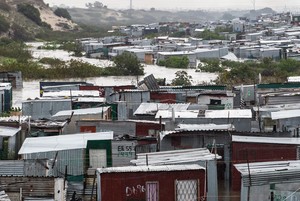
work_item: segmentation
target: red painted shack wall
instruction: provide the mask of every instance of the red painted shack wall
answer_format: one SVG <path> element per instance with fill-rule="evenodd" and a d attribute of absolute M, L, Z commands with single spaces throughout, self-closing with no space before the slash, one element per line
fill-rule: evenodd
<path fill-rule="evenodd" d="M 258 143 L 232 143 L 232 165 L 231 169 L 232 177 L 232 190 L 239 191 L 241 186 L 241 178 L 240 174 L 233 165 L 233 164 L 246 163 L 248 158 L 249 163 L 254 162 L 265 162 L 272 161 L 293 160 L 297 160 L 297 145 L 272 144 Z"/>
<path fill-rule="evenodd" d="M 176 103 L 176 94 L 170 93 L 164 93 L 154 92 L 150 92 L 150 97 L 151 101 L 155 102 L 166 103 Z"/>
<path fill-rule="evenodd" d="M 152 123 L 140 122 L 136 122 L 136 136 L 149 136 L 149 130 L 155 130 L 159 131 L 161 129 L 161 125 L 157 123 Z M 162 125 L 162 129 L 164 130 L 164 125 Z"/>
<path fill-rule="evenodd" d="M 80 133 L 96 133 L 96 126 L 81 126 L 80 129 Z"/>
<path fill-rule="evenodd" d="M 204 196 L 204 186 L 205 170 L 188 170 L 186 171 L 181 171 L 159 172 L 143 172 L 121 173 L 101 173 L 101 193 L 102 201 L 141 201 L 146 201 L 146 192 L 141 189 L 146 189 L 146 182 L 158 182 L 159 188 L 159 200 L 164 201 L 175 201 L 175 180 L 191 180 L 195 179 L 199 180 L 200 197 Z M 137 192 L 133 193 L 132 188 L 135 188 Z"/>

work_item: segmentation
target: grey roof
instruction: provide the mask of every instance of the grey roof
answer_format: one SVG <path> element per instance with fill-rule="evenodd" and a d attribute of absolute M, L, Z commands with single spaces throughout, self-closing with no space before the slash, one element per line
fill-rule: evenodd
<path fill-rule="evenodd" d="M 267 162 L 251 163 L 235 164 L 236 169 L 241 173 L 243 186 L 256 186 L 268 184 L 273 183 L 294 183 L 300 181 L 300 160 L 295 160 L 293 161 L 281 161 Z M 249 169 L 248 167 L 249 164 Z"/>
<path fill-rule="evenodd" d="M 174 134 L 179 133 L 186 131 L 223 131 L 231 131 L 235 130 L 235 129 L 234 125 L 230 124 L 224 124 L 220 125 L 212 124 L 191 124 L 190 126 L 187 124 L 182 124 L 180 129 L 180 125 L 176 130 L 168 131 L 164 131 L 160 132 L 160 140 L 162 140 L 165 136 Z"/>
<path fill-rule="evenodd" d="M 86 148 L 87 144 L 87 141 L 92 140 L 112 140 L 113 138 L 113 134 L 112 130 L 107 132 L 87 133 L 72 134 L 66 135 L 52 136 L 46 137 L 26 138 L 18 154 L 27 154 L 45 152 L 68 150 L 82 149 Z"/>
<path fill-rule="evenodd" d="M 293 118 L 300 117 L 300 109 L 295 109 L 297 110 L 285 110 L 273 112 L 271 112 L 271 116 L 272 120 L 283 119 Z"/>
<path fill-rule="evenodd" d="M 132 166 L 118 167 L 100 168 L 97 169 L 97 172 L 101 174 L 101 173 L 105 173 L 132 172 L 132 173 L 139 172 L 163 172 L 176 171 L 195 170 L 205 170 L 205 168 L 199 165 L 195 164 L 190 164 L 192 165 L 168 165 L 154 166 L 148 165 L 150 166 Z"/>
<path fill-rule="evenodd" d="M 0 136 L 3 137 L 11 137 L 17 134 L 21 129 L 21 127 L 17 128 L 13 127 L 8 127 L 0 126 Z"/>
<path fill-rule="evenodd" d="M 221 158 L 222 157 L 217 154 L 212 154 L 208 149 L 204 148 L 199 148 L 195 149 L 189 149 L 170 151 L 155 152 L 149 153 L 137 154 L 137 159 L 135 160 L 131 160 L 131 164 L 132 163 L 138 166 L 142 166 L 147 164 L 150 165 L 164 165 L 185 164 L 193 162 L 206 161 L 210 160 L 221 159 Z"/>
<path fill-rule="evenodd" d="M 95 108 L 89 108 L 83 109 L 69 110 L 65 110 L 57 112 L 56 114 L 52 116 L 52 118 L 57 117 L 64 116 L 68 116 L 68 117 L 72 115 L 72 111 L 74 116 L 79 115 L 97 114 L 102 114 L 102 113 L 107 111 L 110 107 L 99 107 Z"/>
<path fill-rule="evenodd" d="M 176 104 L 158 103 L 141 103 L 140 105 L 134 113 L 134 115 L 154 115 L 156 114 L 158 110 L 165 110 L 173 108 L 174 108 L 175 113 L 177 111 L 187 110 L 190 104 L 189 103 L 181 104 Z"/>
<path fill-rule="evenodd" d="M 205 118 L 252 118 L 252 113 L 250 109 L 231 109 L 229 110 L 206 110 L 205 113 Z"/>

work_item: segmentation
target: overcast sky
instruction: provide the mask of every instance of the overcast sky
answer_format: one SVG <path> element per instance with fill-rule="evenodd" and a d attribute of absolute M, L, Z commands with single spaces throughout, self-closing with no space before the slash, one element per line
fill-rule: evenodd
<path fill-rule="evenodd" d="M 157 9 L 171 10 L 190 9 L 212 9 L 214 8 L 218 10 L 222 9 L 225 10 L 233 8 L 248 9 L 253 9 L 253 0 L 132 0 L 133 8 L 136 9 L 149 9 L 153 7 Z M 281 11 L 300 11 L 300 0 L 255 0 L 256 8 L 272 7 L 273 9 Z M 63 4 L 70 7 L 85 7 L 85 4 L 89 2 L 93 3 L 95 0 L 44 0 L 45 3 L 49 3 L 50 6 Z M 119 9 L 128 9 L 130 4 L 130 0 L 97 0 L 110 8 Z"/>

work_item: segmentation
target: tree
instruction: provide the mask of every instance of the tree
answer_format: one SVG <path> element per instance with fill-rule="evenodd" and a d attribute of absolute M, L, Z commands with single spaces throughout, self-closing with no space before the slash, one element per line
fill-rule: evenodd
<path fill-rule="evenodd" d="M 113 60 L 115 64 L 116 69 L 120 72 L 121 75 L 142 75 L 144 74 L 144 70 L 143 67 L 135 54 L 125 51 L 120 55 L 116 56 Z"/>
<path fill-rule="evenodd" d="M 29 4 L 18 4 L 17 7 L 18 12 L 22 13 L 24 15 L 28 18 L 36 23 L 36 24 L 41 26 L 42 25 L 42 21 L 40 17 L 40 13 L 38 9 L 33 6 Z"/>
<path fill-rule="evenodd" d="M 71 20 L 71 17 L 68 11 L 66 10 L 68 9 L 61 8 L 57 8 L 54 12 L 54 14 L 60 17 L 61 17 Z"/>
<path fill-rule="evenodd" d="M 10 23 L 2 16 L 0 14 L 0 33 L 4 33 L 8 31 L 10 27 Z"/>
<path fill-rule="evenodd" d="M 189 74 L 185 71 L 178 71 L 174 74 L 177 76 L 173 79 L 171 84 L 177 86 L 189 86 L 193 83 L 191 82 L 192 76 L 188 75 Z"/>

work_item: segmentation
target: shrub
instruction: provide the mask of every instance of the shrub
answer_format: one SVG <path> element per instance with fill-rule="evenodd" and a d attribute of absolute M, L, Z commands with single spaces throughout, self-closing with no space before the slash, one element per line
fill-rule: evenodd
<path fill-rule="evenodd" d="M 158 64 L 158 65 L 163 66 L 169 67 L 172 68 L 187 68 L 189 64 L 189 60 L 187 56 L 171 56 L 164 60 L 160 60 Z"/>
<path fill-rule="evenodd" d="M 26 30 L 26 29 L 16 24 L 13 24 L 11 28 L 12 28 L 13 32 L 13 36 L 11 37 L 15 40 L 20 41 L 29 41 L 34 39 L 33 35 Z"/>
<path fill-rule="evenodd" d="M 0 33 L 4 33 L 8 31 L 10 27 L 10 23 L 2 16 L 0 16 Z"/>
<path fill-rule="evenodd" d="M 36 24 L 41 26 L 42 24 L 41 18 L 40 17 L 40 13 L 38 9 L 33 6 L 29 4 L 18 4 L 17 7 L 18 12 L 22 13 L 24 15 L 31 20 L 36 23 Z"/>
<path fill-rule="evenodd" d="M 66 9 L 62 8 L 57 8 L 54 12 L 54 14 L 60 17 L 61 17 L 71 20 L 71 17 L 69 13 Z"/>

